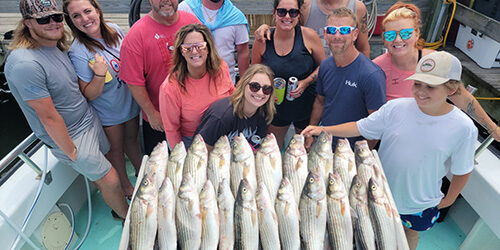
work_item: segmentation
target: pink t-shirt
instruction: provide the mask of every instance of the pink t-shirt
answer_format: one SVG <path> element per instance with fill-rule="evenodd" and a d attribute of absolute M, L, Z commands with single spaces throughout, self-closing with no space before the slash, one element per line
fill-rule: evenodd
<path fill-rule="evenodd" d="M 214 101 L 228 96 L 233 92 L 234 88 L 229 72 L 227 64 L 221 59 L 221 67 L 220 74 L 216 81 L 217 87 L 217 92 L 212 79 L 209 85 L 210 78 L 208 73 L 204 75 L 201 79 L 195 79 L 188 77 L 185 80 L 185 85 L 188 93 L 182 92 L 181 88 L 175 77 L 167 78 L 160 88 L 160 112 L 164 127 L 167 140 L 169 144 L 172 148 L 181 141 L 183 136 L 188 137 L 193 136 L 195 131 L 201 120 L 202 116 L 205 111 Z"/>
<path fill-rule="evenodd" d="M 404 80 L 415 73 L 415 71 L 403 71 L 394 66 L 391 61 L 391 53 L 386 53 L 379 56 L 372 61 L 379 66 L 385 73 L 386 77 L 386 99 L 387 101 L 398 98 L 405 97 L 413 97 L 411 89 L 413 85 L 414 81 L 412 80 Z"/>
<path fill-rule="evenodd" d="M 159 109 L 158 95 L 160 86 L 162 84 L 169 72 L 174 51 L 175 35 L 178 30 L 185 25 L 193 23 L 200 23 L 198 19 L 193 15 L 182 11 L 178 11 L 178 20 L 173 25 L 169 26 L 163 25 L 153 20 L 149 15 L 145 15 L 133 25 L 125 37 L 122 44 L 120 52 L 121 65 L 119 77 L 128 84 L 139 86 L 145 86 L 152 103 L 157 110 Z M 143 112 L 143 118 L 148 121 L 146 116 Z"/>

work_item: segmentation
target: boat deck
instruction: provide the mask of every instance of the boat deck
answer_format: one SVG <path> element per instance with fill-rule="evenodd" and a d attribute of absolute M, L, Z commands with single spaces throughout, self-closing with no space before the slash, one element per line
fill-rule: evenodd
<path fill-rule="evenodd" d="M 113 219 L 110 212 L 111 210 L 105 203 L 99 191 L 92 195 L 92 222 L 90 230 L 85 241 L 80 249 L 85 250 L 108 249 L 118 249 L 122 231 L 122 225 L 121 221 Z M 464 234 L 450 217 L 446 217 L 444 221 L 435 225 L 431 230 L 424 232 L 420 234 L 420 241 L 417 249 L 424 250 L 447 250 L 458 249 L 466 237 Z M 75 233 L 82 238 L 86 228 L 88 216 L 88 206 L 86 202 L 76 216 L 75 221 L 76 228 Z M 127 162 L 127 168 L 130 180 L 134 183 L 136 179 L 134 170 L 130 162 Z"/>

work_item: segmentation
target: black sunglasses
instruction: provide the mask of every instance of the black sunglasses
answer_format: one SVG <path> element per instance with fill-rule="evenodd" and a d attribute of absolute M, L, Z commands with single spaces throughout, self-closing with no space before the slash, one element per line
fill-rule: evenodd
<path fill-rule="evenodd" d="M 36 22 L 41 25 L 48 24 L 50 23 L 50 19 L 52 19 L 54 22 L 59 23 L 63 21 L 63 14 L 54 14 L 40 18 L 35 18 Z"/>
<path fill-rule="evenodd" d="M 276 12 L 279 17 L 285 17 L 287 13 L 288 13 L 291 18 L 294 18 L 298 16 L 300 12 L 299 9 L 297 9 L 293 8 L 288 10 L 284 8 L 278 8 L 277 7 Z"/>
<path fill-rule="evenodd" d="M 271 85 L 266 85 L 262 86 L 260 83 L 256 82 L 249 82 L 248 85 L 251 91 L 256 93 L 257 92 L 262 88 L 262 90 L 263 94 L 268 95 L 272 94 L 273 88 Z"/>

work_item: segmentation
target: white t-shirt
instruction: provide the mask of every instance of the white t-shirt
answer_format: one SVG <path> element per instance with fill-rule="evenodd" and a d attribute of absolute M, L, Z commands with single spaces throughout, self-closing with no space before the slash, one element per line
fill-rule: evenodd
<path fill-rule="evenodd" d="M 400 214 L 413 214 L 438 205 L 444 195 L 440 192 L 442 178 L 450 171 L 454 175 L 463 175 L 471 172 L 474 166 L 474 158 L 475 143 L 477 139 L 477 129 L 470 118 L 455 106 L 448 114 L 437 116 L 429 116 L 421 111 L 413 98 L 400 98 L 388 102 L 377 111 L 365 118 L 358 121 L 357 125 L 361 135 L 368 139 L 381 139 L 379 155 L 396 204 Z"/>
<path fill-rule="evenodd" d="M 233 83 L 235 83 L 235 79 L 236 75 L 235 70 L 236 62 L 236 58 L 234 53 L 236 52 L 236 45 L 240 45 L 249 42 L 249 36 L 246 24 L 241 24 L 237 25 L 228 26 L 216 29 L 213 33 L 215 45 L 218 53 L 220 57 L 224 59 L 228 66 Z M 210 18 L 213 20 L 210 23 L 214 23 L 217 17 L 218 10 L 212 10 L 203 7 L 203 13 L 205 21 L 209 22 Z M 178 6 L 178 10 L 185 11 L 190 13 L 194 15 L 194 12 L 186 2 L 181 2 Z"/>

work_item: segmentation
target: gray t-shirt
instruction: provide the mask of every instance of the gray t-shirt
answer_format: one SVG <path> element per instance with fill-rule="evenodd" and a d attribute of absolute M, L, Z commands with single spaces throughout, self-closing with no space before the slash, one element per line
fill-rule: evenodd
<path fill-rule="evenodd" d="M 27 101 L 40 99 L 51 97 L 57 111 L 63 118 L 69 134 L 72 138 L 87 130 L 92 124 L 94 117 L 90 108 L 86 100 L 80 92 L 75 71 L 71 62 L 66 52 L 63 52 L 56 47 L 41 47 L 36 49 L 26 49 L 22 48 L 13 50 L 6 61 L 5 70 L 6 78 L 10 89 L 26 118 L 31 128 L 37 137 L 47 144 L 53 147 L 58 147 L 47 133 L 33 108 L 27 104 Z"/>

